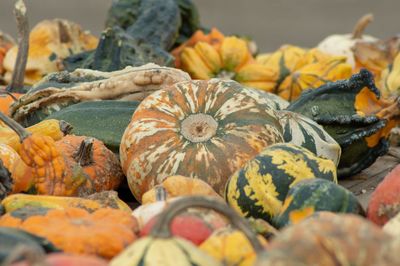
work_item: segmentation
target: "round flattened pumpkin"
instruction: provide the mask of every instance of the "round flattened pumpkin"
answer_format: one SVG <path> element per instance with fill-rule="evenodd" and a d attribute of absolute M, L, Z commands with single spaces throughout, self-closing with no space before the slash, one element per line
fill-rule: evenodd
<path fill-rule="evenodd" d="M 229 205 L 243 216 L 263 219 L 271 222 L 273 217 L 277 215 L 283 207 L 283 203 L 290 188 L 301 180 L 316 178 L 320 178 L 332 181 L 337 182 L 336 171 L 336 167 L 333 161 L 315 156 L 313 153 L 302 147 L 287 143 L 283 143 L 273 145 L 265 149 L 258 155 L 250 160 L 229 179 L 226 186 L 225 198 Z"/>
<path fill-rule="evenodd" d="M 182 175 L 203 180 L 210 184 L 218 193 L 222 193 L 227 179 L 249 159 L 271 144 L 283 142 L 282 129 L 275 115 L 276 103 L 266 93 L 253 89 L 245 88 L 233 81 L 226 81 L 216 79 L 208 81 L 198 81 L 180 82 L 164 90 L 158 91 L 149 96 L 139 105 L 123 135 L 120 148 L 120 157 L 123 170 L 127 177 L 130 188 L 136 199 L 140 200 L 143 193 L 160 183 L 169 175 Z"/>

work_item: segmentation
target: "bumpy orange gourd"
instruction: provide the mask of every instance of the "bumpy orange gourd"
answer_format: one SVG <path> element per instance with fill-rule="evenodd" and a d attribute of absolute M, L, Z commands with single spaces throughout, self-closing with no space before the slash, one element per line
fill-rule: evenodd
<path fill-rule="evenodd" d="M 42 208 L 32 208 L 24 212 L 18 211 L 5 214 L 0 219 L 0 226 L 15 227 L 46 238 L 56 246 L 65 252 L 69 253 L 78 254 L 97 255 L 109 259 L 121 252 L 122 250 L 136 239 L 137 225 L 135 218 L 128 213 L 124 211 L 107 208 L 100 209 L 92 213 L 90 213 L 80 208 L 67 208 L 63 210 L 45 210 Z"/>

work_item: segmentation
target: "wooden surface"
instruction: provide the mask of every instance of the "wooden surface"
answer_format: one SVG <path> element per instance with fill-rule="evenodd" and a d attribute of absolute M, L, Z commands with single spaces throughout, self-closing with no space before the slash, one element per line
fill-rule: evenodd
<path fill-rule="evenodd" d="M 377 186 L 383 179 L 387 173 L 391 171 L 396 165 L 400 163 L 400 147 L 393 148 L 391 147 L 387 155 L 381 157 L 371 166 L 360 173 L 350 178 L 344 180 L 340 180 L 339 183 L 354 193 L 360 201 L 364 208 L 366 208 L 371 194 Z"/>

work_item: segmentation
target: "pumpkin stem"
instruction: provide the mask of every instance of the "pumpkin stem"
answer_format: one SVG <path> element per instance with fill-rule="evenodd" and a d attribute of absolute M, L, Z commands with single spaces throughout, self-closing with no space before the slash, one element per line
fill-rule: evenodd
<path fill-rule="evenodd" d="M 29 49 L 29 26 L 27 16 L 27 10 L 25 4 L 23 0 L 17 0 L 14 10 L 14 14 L 16 19 L 18 31 L 18 51 L 11 83 L 7 89 L 7 90 L 12 92 L 24 86 L 24 79 Z"/>
<path fill-rule="evenodd" d="M 11 97 L 14 101 L 15 102 L 18 100 L 12 93 L 4 89 L 0 89 L 0 94 L 6 94 Z"/>
<path fill-rule="evenodd" d="M 233 225 L 244 233 L 255 251 L 258 254 L 264 250 L 262 245 L 246 220 L 238 215 L 235 211 L 227 206 L 224 202 L 211 198 L 199 196 L 192 196 L 179 199 L 173 202 L 166 208 L 163 211 L 159 216 L 150 234 L 152 237 L 159 238 L 171 238 L 171 233 L 170 228 L 173 218 L 187 209 L 195 207 L 210 209 L 226 216 Z"/>
<path fill-rule="evenodd" d="M 29 132 L 19 124 L 15 121 L 9 117 L 4 114 L 5 113 L 0 112 L 0 120 L 3 122 L 14 131 L 16 132 L 20 139 L 20 143 L 21 142 L 25 139 L 31 135 L 31 133 Z"/>
<path fill-rule="evenodd" d="M 93 163 L 93 150 L 94 138 L 87 138 L 83 140 L 82 141 L 77 152 L 73 155 L 73 157 L 80 166 L 85 166 L 89 165 Z"/>
<path fill-rule="evenodd" d="M 362 38 L 362 36 L 368 24 L 373 21 L 374 17 L 373 14 L 369 13 L 360 18 L 356 24 L 353 30 L 352 35 L 352 39 L 358 39 Z"/>
<path fill-rule="evenodd" d="M 29 265 L 42 266 L 46 266 L 50 265 L 45 261 L 45 256 L 44 252 L 40 249 L 34 248 L 27 245 L 21 244 L 23 245 L 20 244 L 8 255 L 1 265 L 8 266 L 12 265 L 17 261 L 22 258 L 26 259 Z"/>
<path fill-rule="evenodd" d="M 65 135 L 69 134 L 71 132 L 73 128 L 73 126 L 67 122 L 63 120 L 60 120 L 59 122 L 59 126 L 62 133 Z"/>

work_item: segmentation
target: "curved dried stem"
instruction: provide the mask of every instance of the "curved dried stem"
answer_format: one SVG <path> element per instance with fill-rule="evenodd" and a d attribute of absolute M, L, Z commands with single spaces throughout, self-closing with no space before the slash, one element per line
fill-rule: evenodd
<path fill-rule="evenodd" d="M 25 139 L 31 135 L 32 134 L 15 121 L 6 115 L 4 113 L 0 112 L 0 120 L 3 122 L 14 131 L 16 132 L 19 137 L 21 142 Z"/>
<path fill-rule="evenodd" d="M 10 92 L 4 89 L 0 89 L 0 94 L 6 94 L 11 97 L 14 101 L 15 102 L 19 100 Z"/>
<path fill-rule="evenodd" d="M 29 26 L 27 16 L 27 11 L 26 6 L 23 0 L 18 0 L 15 4 L 14 13 L 16 19 L 18 31 L 18 51 L 11 83 L 7 89 L 8 91 L 12 92 L 18 89 L 23 87 L 24 83 L 24 79 L 29 49 Z"/>
<path fill-rule="evenodd" d="M 368 24 L 373 21 L 374 17 L 373 14 L 369 13 L 360 18 L 356 24 L 353 30 L 352 35 L 352 39 L 358 39 L 362 38 L 362 36 Z"/>

